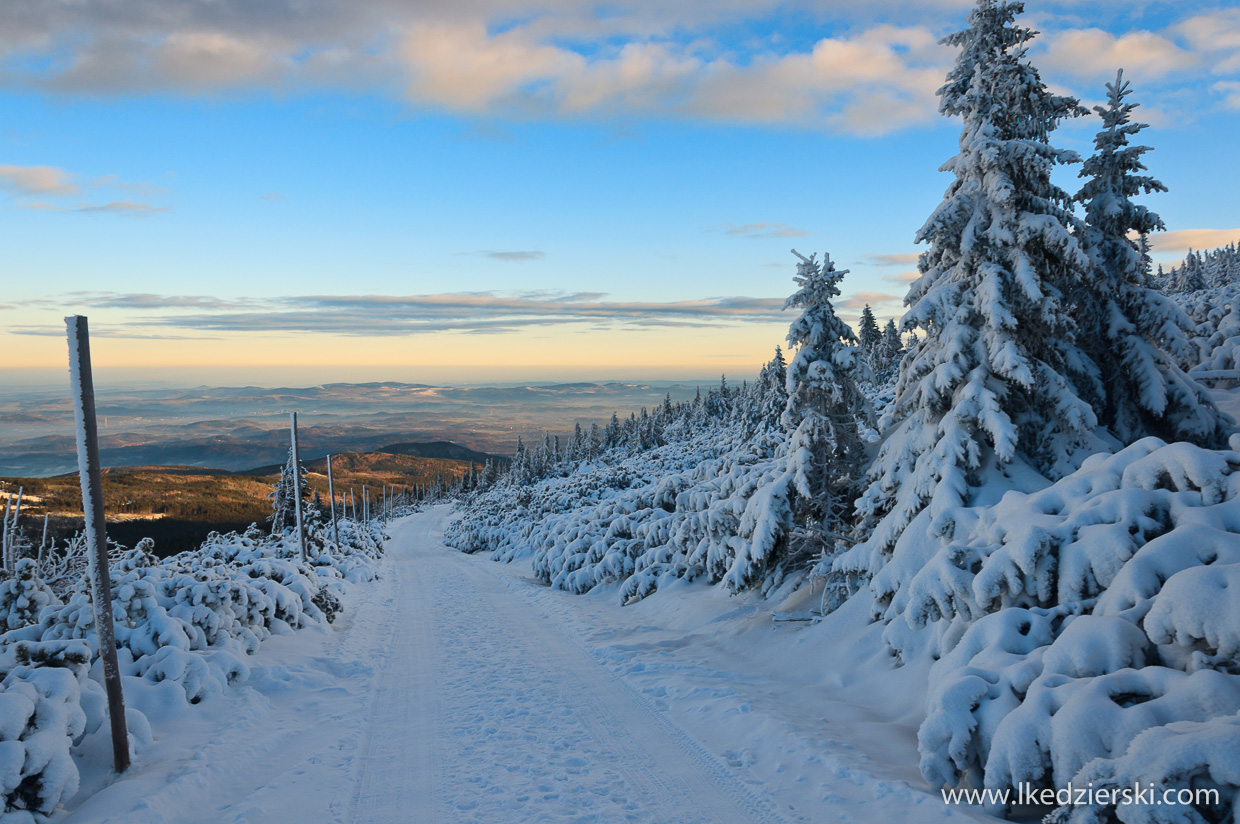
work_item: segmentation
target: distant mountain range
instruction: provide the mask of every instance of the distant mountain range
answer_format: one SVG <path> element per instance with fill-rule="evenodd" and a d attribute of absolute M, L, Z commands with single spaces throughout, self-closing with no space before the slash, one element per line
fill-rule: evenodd
<path fill-rule="evenodd" d="M 500 465 L 506 465 L 511 459 L 501 456 L 490 455 L 447 441 L 413 442 L 390 445 L 368 451 L 370 455 L 396 455 L 444 460 L 462 461 L 477 464 L 480 470 L 488 460 Z M 279 473 L 287 461 L 232 473 L 239 475 L 264 476 Z M 326 457 L 302 461 L 307 470 L 321 473 L 326 472 Z"/>
<path fill-rule="evenodd" d="M 288 412 L 298 411 L 303 460 L 315 461 L 330 453 L 378 451 L 447 458 L 424 450 L 455 449 L 452 459 L 485 462 L 487 455 L 510 455 L 519 435 L 538 441 L 545 431 L 567 436 L 575 424 L 605 423 L 614 411 L 624 416 L 643 407 L 652 408 L 670 393 L 674 401 L 691 399 L 699 384 L 667 382 L 617 382 L 468 387 L 449 387 L 391 382 L 337 383 L 302 388 L 226 387 L 161 388 L 97 386 L 101 457 L 105 466 L 184 466 L 242 472 L 285 463 L 288 454 Z M 73 420 L 67 390 L 43 388 L 0 392 L 0 476 L 51 476 L 76 470 Z"/>

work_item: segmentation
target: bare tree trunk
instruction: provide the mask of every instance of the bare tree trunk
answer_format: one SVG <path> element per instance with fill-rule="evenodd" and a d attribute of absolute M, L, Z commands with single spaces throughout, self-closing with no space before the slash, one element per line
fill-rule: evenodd
<path fill-rule="evenodd" d="M 92 597 L 97 639 L 109 709 L 115 770 L 122 773 L 129 767 L 130 760 L 124 702 L 115 642 L 101 473 L 87 318 L 83 316 L 67 317 L 71 378 L 74 406 L 78 460 L 92 588 Z"/>
<path fill-rule="evenodd" d="M 334 542 L 339 549 L 340 544 L 335 507 L 334 489 L 331 457 L 330 453 L 326 458 L 328 480 L 329 484 L 329 504 L 331 512 L 331 518 Z"/>
<path fill-rule="evenodd" d="M 363 489 L 363 521 L 369 522 L 370 519 L 369 508 L 368 487 L 364 486 Z"/>
<path fill-rule="evenodd" d="M 291 429 L 292 469 L 294 488 L 294 502 L 296 514 L 300 558 L 302 562 L 306 562 L 308 558 L 305 527 L 303 520 L 302 505 L 302 487 L 298 447 L 297 422 L 297 412 L 290 412 Z"/>

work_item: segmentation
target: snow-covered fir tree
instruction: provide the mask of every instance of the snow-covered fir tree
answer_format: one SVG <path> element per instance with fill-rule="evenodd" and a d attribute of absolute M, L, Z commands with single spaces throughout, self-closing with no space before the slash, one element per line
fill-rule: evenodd
<path fill-rule="evenodd" d="M 800 259 L 796 279 L 799 289 L 787 299 L 785 308 L 801 308 L 801 315 L 792 323 L 786 341 L 796 349 L 786 373 L 787 402 L 781 422 L 790 433 L 787 450 L 794 488 L 798 494 L 797 519 L 818 530 L 829 556 L 852 520 L 852 507 L 867 457 L 859 432 L 859 422 L 871 420 L 869 405 L 857 384 L 858 377 L 867 374 L 856 334 L 834 313 L 833 301 L 840 293 L 838 284 L 848 270 L 836 270 L 828 255 L 819 263 L 813 256 L 806 258 L 793 251 Z"/>
<path fill-rule="evenodd" d="M 787 405 L 786 364 L 782 350 L 777 345 L 773 359 L 763 366 L 754 388 L 758 400 L 757 407 L 757 416 L 761 426 L 773 431 L 782 427 L 782 418 Z"/>
<path fill-rule="evenodd" d="M 1167 293 L 1183 293 L 1223 287 L 1234 287 L 1240 284 L 1240 244 L 1234 243 L 1209 251 L 1194 251 L 1190 249 L 1183 263 L 1164 273 L 1160 265 L 1155 281 L 1158 287 Z"/>
<path fill-rule="evenodd" d="M 1107 83 L 1107 105 L 1095 107 L 1105 127 L 1095 135 L 1095 153 L 1084 164 L 1080 174 L 1088 179 L 1075 198 L 1086 205 L 1084 244 L 1093 260 L 1094 277 L 1081 282 L 1072 299 L 1074 317 L 1079 325 L 1081 345 L 1092 360 L 1099 380 L 1091 399 L 1102 423 L 1125 445 L 1151 434 L 1167 440 L 1189 440 L 1204 446 L 1220 446 L 1226 441 L 1226 422 L 1205 391 L 1176 365 L 1163 348 L 1173 348 L 1181 358 L 1192 356 L 1191 321 L 1176 304 L 1149 286 L 1149 274 L 1140 243 L 1129 236 L 1134 233 L 1142 238 L 1165 227 L 1160 217 L 1145 206 L 1131 202 L 1135 195 L 1166 191 L 1164 184 L 1144 174 L 1143 156 L 1150 148 L 1129 143 L 1146 125 L 1130 119 L 1137 104 L 1125 101 L 1132 89 L 1120 70 L 1113 83 Z"/>
<path fill-rule="evenodd" d="M 860 345 L 866 350 L 871 350 L 878 346 L 882 339 L 882 334 L 870 306 L 866 303 L 861 313 L 858 324 L 857 339 Z"/>
<path fill-rule="evenodd" d="M 938 534 L 951 530 L 951 513 L 966 501 L 985 470 L 1022 459 L 1048 475 L 1061 474 L 1064 460 L 1096 426 L 1095 413 L 1076 386 L 1089 371 L 1089 360 L 1075 347 L 1075 328 L 1063 297 L 1090 272 L 1091 262 L 1072 234 L 1077 222 L 1070 211 L 1070 196 L 1050 182 L 1052 167 L 1079 159 L 1075 153 L 1053 147 L 1047 137 L 1060 121 L 1084 112 L 1075 99 L 1051 94 L 1025 55 L 1035 32 L 1014 23 L 1023 3 L 981 0 L 968 16 L 969 27 L 942 40 L 961 50 L 940 91 L 940 113 L 963 118 L 959 153 L 941 167 L 955 176 L 944 198 L 915 238 L 931 245 L 918 261 L 921 274 L 906 298 L 905 329 L 922 329 L 926 338 L 903 359 L 890 419 L 894 426 L 871 470 L 871 482 L 858 507 L 874 530 L 872 539 L 846 560 L 856 572 L 871 574 L 885 562 L 902 531 L 928 506 Z"/>
<path fill-rule="evenodd" d="M 899 330 L 893 318 L 887 320 L 887 323 L 883 330 L 883 346 L 888 357 L 893 359 L 898 357 L 903 350 L 903 343 L 900 337 Z"/>
<path fill-rule="evenodd" d="M 288 460 L 282 469 L 279 477 L 268 497 L 272 502 L 272 515 L 268 517 L 272 525 L 271 534 L 276 535 L 283 533 L 285 529 L 295 526 L 296 522 L 294 472 L 299 473 L 302 496 L 301 503 L 303 521 L 308 525 L 317 519 L 319 511 L 312 499 L 312 493 L 306 481 L 306 470 L 303 464 L 293 465 L 293 453 L 290 447 Z"/>

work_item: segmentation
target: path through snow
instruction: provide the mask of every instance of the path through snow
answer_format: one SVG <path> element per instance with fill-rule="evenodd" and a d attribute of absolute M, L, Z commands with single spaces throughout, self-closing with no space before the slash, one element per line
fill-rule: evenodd
<path fill-rule="evenodd" d="M 809 689 L 765 680 L 761 664 L 737 659 L 724 643 L 646 625 L 616 624 L 619 607 L 535 587 L 520 569 L 457 553 L 441 545 L 446 507 L 394 523 L 380 582 L 357 587 L 342 626 L 270 640 L 254 660 L 250 685 L 199 707 L 173 709 L 152 719 L 158 741 L 123 779 L 103 787 L 104 775 L 87 773 L 79 800 L 64 822 L 164 822 L 331 822 L 341 824 L 522 824 L 526 822 L 645 822 L 665 824 L 763 824 L 767 822 L 941 820 L 956 815 L 915 784 L 905 741 L 899 766 L 882 764 L 887 745 L 880 743 L 878 758 L 833 736 L 851 733 L 889 735 L 880 724 L 858 713 L 840 728 L 820 716 L 832 706 Z M 642 612 L 630 607 L 624 614 L 642 621 Z"/>

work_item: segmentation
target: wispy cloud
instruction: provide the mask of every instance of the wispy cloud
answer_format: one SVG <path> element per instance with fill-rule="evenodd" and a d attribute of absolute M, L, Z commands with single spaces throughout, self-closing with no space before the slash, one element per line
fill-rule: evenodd
<path fill-rule="evenodd" d="M 1190 249 L 1199 250 L 1206 250 L 1240 241 L 1240 228 L 1234 229 L 1188 229 L 1157 233 L 1149 235 L 1150 247 L 1154 252 L 1186 252 Z"/>
<path fill-rule="evenodd" d="M 71 174 L 60 168 L 49 166 L 30 166 L 0 165 L 0 187 L 21 195 L 58 196 L 70 196 L 78 194 L 81 190 L 79 185 L 75 183 Z"/>
<path fill-rule="evenodd" d="M 908 253 L 888 254 L 877 254 L 865 256 L 866 261 L 874 265 L 887 266 L 904 266 L 916 264 L 921 253 L 915 252 Z"/>
<path fill-rule="evenodd" d="M 221 340 L 221 336 L 195 334 L 191 335 L 151 333 L 131 326 L 100 324 L 92 324 L 90 331 L 92 337 L 118 339 L 153 340 Z M 39 337 L 63 337 L 65 333 L 64 328 L 56 325 L 43 326 L 37 325 L 19 325 L 6 329 L 12 334 Z"/>
<path fill-rule="evenodd" d="M 740 225 L 730 223 L 724 224 L 724 232 L 730 236 L 754 238 L 782 238 L 808 236 L 810 233 L 782 222 L 775 223 L 759 222 Z"/>
<path fill-rule="evenodd" d="M 282 202 L 287 199 L 283 194 L 277 191 L 269 191 L 260 196 L 259 200 L 270 202 Z"/>
<path fill-rule="evenodd" d="M 472 253 L 470 253 L 495 260 L 506 262 L 527 262 L 545 259 L 545 252 L 538 250 L 484 250 Z"/>
<path fill-rule="evenodd" d="M 859 292 L 837 301 L 838 308 L 846 310 L 858 310 L 869 304 L 873 310 L 888 304 L 901 304 L 903 299 L 899 296 L 885 293 L 871 292 Z"/>
<path fill-rule="evenodd" d="M 917 270 L 910 270 L 901 272 L 882 275 L 882 279 L 889 282 L 907 285 L 910 284 L 919 278 L 922 274 Z"/>
<path fill-rule="evenodd" d="M 72 208 L 71 211 L 83 213 L 111 213 L 137 217 L 143 217 L 170 211 L 168 207 L 153 205 L 131 201 L 113 201 L 101 204 L 82 204 Z"/>
<path fill-rule="evenodd" d="M 1123 67 L 1129 75 L 1149 79 L 1161 78 L 1172 72 L 1190 69 L 1198 65 L 1202 55 L 1178 45 L 1170 38 L 1162 34 L 1146 31 L 1136 31 L 1118 35 L 1095 28 L 1064 30 L 1049 38 L 1047 52 L 1038 58 L 1038 62 L 1046 67 L 1079 77 L 1097 80 L 1114 76 L 1117 68 Z"/>
<path fill-rule="evenodd" d="M 262 300 L 229 300 L 198 296 L 170 296 L 140 293 L 75 293 L 60 298 L 29 301 L 22 304 L 47 309 L 83 310 L 92 308 L 124 309 L 143 313 L 132 329 L 138 334 L 148 334 L 151 327 L 218 333 L 253 333 L 272 334 L 298 332 L 352 336 L 395 336 L 441 332 L 494 334 L 550 325 L 588 324 L 598 328 L 696 327 L 767 321 L 786 322 L 783 298 L 721 297 L 669 302 L 610 301 L 601 292 L 504 294 L 480 292 L 418 295 L 311 295 Z M 25 327 L 21 334 L 42 334 L 41 327 Z"/>
<path fill-rule="evenodd" d="M 59 167 L 2 165 L 0 169 L 0 187 L 17 196 L 17 205 L 23 209 L 48 212 L 109 213 L 133 216 L 147 216 L 168 211 L 168 207 L 127 199 L 110 200 L 98 203 L 86 202 L 68 203 L 67 198 L 80 196 L 88 190 L 95 191 L 117 190 L 146 197 L 156 196 L 165 192 L 166 188 L 142 182 L 126 181 L 112 174 L 94 178 L 84 178 Z M 41 199 L 31 200 L 33 196 Z"/>

